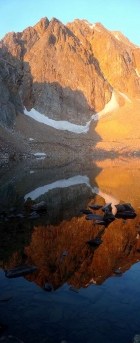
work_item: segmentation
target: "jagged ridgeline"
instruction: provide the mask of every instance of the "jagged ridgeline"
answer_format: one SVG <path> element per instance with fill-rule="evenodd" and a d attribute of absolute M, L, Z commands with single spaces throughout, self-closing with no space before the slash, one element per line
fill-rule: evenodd
<path fill-rule="evenodd" d="M 0 105 L 1 109 L 0 122 L 7 127 L 12 127 L 15 121 L 18 112 L 23 113 L 24 105 L 28 111 L 33 108 L 52 119 L 57 120 L 66 120 L 76 124 L 85 125 L 92 115 L 102 110 L 111 98 L 113 89 L 129 94 L 134 97 L 138 97 L 140 90 L 140 49 L 132 43 L 118 31 L 111 32 L 106 29 L 99 23 L 92 25 L 85 20 L 75 20 L 74 22 L 64 25 L 58 20 L 54 18 L 50 21 L 46 18 L 42 18 L 34 27 L 29 27 L 22 32 L 15 33 L 13 32 L 6 34 L 4 38 L 0 41 Z"/>

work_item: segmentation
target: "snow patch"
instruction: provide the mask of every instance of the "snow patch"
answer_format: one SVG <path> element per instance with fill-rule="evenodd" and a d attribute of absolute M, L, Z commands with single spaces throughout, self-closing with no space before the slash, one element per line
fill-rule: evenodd
<path fill-rule="evenodd" d="M 138 77 L 140 77 L 140 73 L 139 73 L 138 69 L 135 69 L 135 71 Z"/>
<path fill-rule="evenodd" d="M 25 109 L 24 110 L 25 115 L 26 115 L 39 122 L 45 124 L 54 128 L 58 130 L 66 130 L 70 132 L 76 133 L 78 134 L 87 132 L 89 128 L 90 122 L 91 121 L 87 122 L 87 123 L 85 126 L 79 125 L 74 124 L 67 121 L 58 121 L 51 119 L 35 110 L 33 107 L 30 112 Z"/>
<path fill-rule="evenodd" d="M 92 24 L 88 26 L 92 29 L 95 28 L 95 24 Z"/>
<path fill-rule="evenodd" d="M 90 25 L 88 21 L 86 20 L 84 20 L 85 24 L 87 24 L 89 26 Z"/>
<path fill-rule="evenodd" d="M 117 92 L 126 100 L 131 103 L 132 103 L 128 96 L 123 93 L 119 91 Z"/>
<path fill-rule="evenodd" d="M 92 29 L 96 27 L 96 26 L 95 22 L 94 24 L 90 24 L 89 22 L 85 20 L 84 22 L 87 24 L 85 25 L 87 25 Z"/>
<path fill-rule="evenodd" d="M 58 130 L 65 130 L 78 134 L 84 133 L 88 132 L 90 125 L 90 124 L 92 120 L 96 121 L 99 120 L 100 117 L 109 112 L 117 109 L 118 107 L 119 109 L 119 105 L 116 99 L 116 97 L 114 93 L 112 93 L 112 96 L 110 100 L 105 106 L 103 110 L 98 113 L 94 115 L 92 115 L 91 120 L 86 123 L 86 125 L 79 125 L 71 123 L 67 121 L 56 121 L 52 119 L 51 119 L 35 110 L 36 109 L 32 108 L 31 111 L 27 111 L 25 107 L 24 111 L 25 115 L 26 115 L 39 122 L 52 127 Z"/>
<path fill-rule="evenodd" d="M 120 39 L 117 34 L 115 35 L 114 35 L 116 39 L 120 41 Z"/>
<path fill-rule="evenodd" d="M 38 152 L 33 155 L 35 156 L 46 156 L 46 154 L 41 152 Z"/>
<path fill-rule="evenodd" d="M 98 120 L 104 115 L 119 108 L 119 105 L 117 101 L 116 97 L 114 93 L 112 93 L 112 96 L 109 102 L 105 105 L 104 109 L 95 115 L 92 116 L 92 118 L 94 121 Z"/>

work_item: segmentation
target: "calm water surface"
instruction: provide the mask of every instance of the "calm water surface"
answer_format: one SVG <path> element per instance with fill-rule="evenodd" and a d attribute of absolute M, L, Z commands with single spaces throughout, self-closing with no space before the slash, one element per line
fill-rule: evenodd
<path fill-rule="evenodd" d="M 47 160 L 36 160 L 27 165 L 14 166 L 11 170 L 5 171 L 5 167 L 1 172 L 0 198 L 0 321 L 9 327 L 2 335 L 14 335 L 26 343 L 30 342 L 41 343 L 52 343 L 65 341 L 69 343 L 103 343 L 128 343 L 136 333 L 140 333 L 140 253 L 136 250 L 140 248 L 140 194 L 139 161 L 130 164 L 129 161 L 104 162 L 100 163 L 96 162 L 86 163 L 77 162 L 54 168 L 48 168 Z M 115 204 L 127 202 L 131 203 L 137 214 L 134 219 L 116 219 L 106 227 L 99 225 L 94 221 L 86 220 L 86 216 L 79 209 L 90 209 L 90 205 L 94 203 L 103 205 L 108 202 L 112 203 L 113 212 L 115 213 Z M 38 270 L 23 277 L 9 279 L 5 277 L 5 271 L 21 265 L 37 265 Z M 44 200 L 47 204 L 47 210 L 37 219 L 30 220 L 31 205 Z M 100 236 L 103 243 L 96 247 L 91 247 L 86 241 Z M 49 292 L 44 290 L 46 282 L 54 289 Z M 103 215 L 102 208 L 94 213 Z M 118 276 L 114 272 L 119 269 L 122 273 Z M 24 218 L 16 218 L 17 214 L 22 214 Z"/>

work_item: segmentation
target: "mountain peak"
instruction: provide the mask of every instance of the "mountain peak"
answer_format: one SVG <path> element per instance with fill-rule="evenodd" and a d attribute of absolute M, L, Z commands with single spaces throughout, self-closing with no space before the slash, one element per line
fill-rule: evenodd
<path fill-rule="evenodd" d="M 47 17 L 45 17 L 41 19 L 34 27 L 38 33 L 39 35 L 43 35 L 47 28 L 49 24 L 49 21 Z"/>
<path fill-rule="evenodd" d="M 92 24 L 85 20 L 81 20 L 77 19 L 66 25 L 54 17 L 49 21 L 45 16 L 34 27 L 29 27 L 20 33 L 12 33 L 0 42 L 0 56 L 14 65 L 22 76 L 19 81 L 21 94 L 23 103 L 27 110 L 32 108 L 54 120 L 66 120 L 75 124 L 85 125 L 90 119 L 92 115 L 101 111 L 111 98 L 113 88 L 122 93 L 132 96 L 139 97 L 140 89 L 140 50 L 130 43 L 120 32 L 116 31 L 111 32 L 107 29 L 99 22 Z"/>

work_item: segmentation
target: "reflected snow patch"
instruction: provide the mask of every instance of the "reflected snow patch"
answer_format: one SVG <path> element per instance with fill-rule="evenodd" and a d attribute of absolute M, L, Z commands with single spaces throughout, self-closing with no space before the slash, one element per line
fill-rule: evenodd
<path fill-rule="evenodd" d="M 37 157 L 36 160 L 44 160 L 45 158 L 45 156 L 41 156 L 43 157 Z"/>
<path fill-rule="evenodd" d="M 53 189 L 60 188 L 66 188 L 71 186 L 76 185 L 86 184 L 91 190 L 93 194 L 97 194 L 102 197 L 105 201 L 105 203 L 112 203 L 112 205 L 114 215 L 116 210 L 115 205 L 119 203 L 119 199 L 116 198 L 111 196 L 110 195 L 103 192 L 97 187 L 92 188 L 91 186 L 89 177 L 80 175 L 78 175 L 68 179 L 64 179 L 56 181 L 50 184 L 39 187 L 24 196 L 24 200 L 26 201 L 29 196 L 32 200 L 38 199 L 37 198 L 40 196 L 44 194 Z"/>
<path fill-rule="evenodd" d="M 43 186 L 36 189 L 29 193 L 24 196 L 25 202 L 29 196 L 32 200 L 33 200 L 53 189 L 58 188 L 66 188 L 75 185 L 81 184 L 85 184 L 89 187 L 90 187 L 89 178 L 86 176 L 77 175 L 77 176 L 67 179 L 65 179 L 59 180 L 53 183 L 46 185 Z"/>

